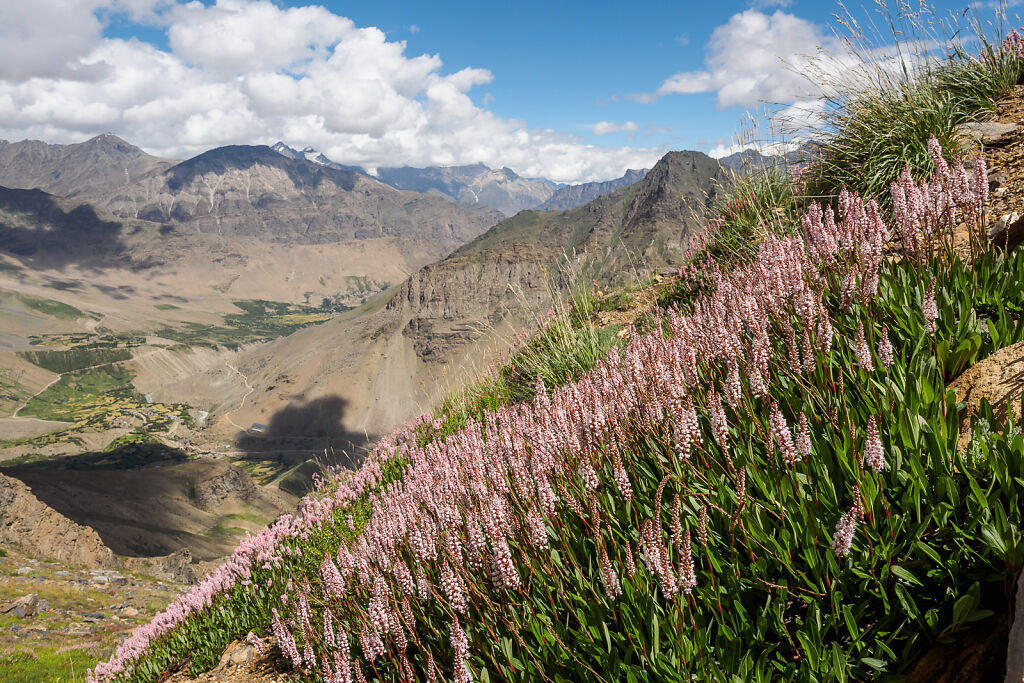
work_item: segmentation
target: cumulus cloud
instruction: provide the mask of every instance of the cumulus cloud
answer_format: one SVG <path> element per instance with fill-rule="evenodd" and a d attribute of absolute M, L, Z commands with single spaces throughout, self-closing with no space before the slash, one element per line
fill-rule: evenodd
<path fill-rule="evenodd" d="M 0 138 L 39 138 L 53 142 L 73 142 L 104 132 L 111 131 L 159 155 L 182 158 L 222 144 L 271 143 L 279 139 L 298 146 L 312 145 L 339 162 L 371 166 L 485 163 L 494 167 L 508 166 L 525 175 L 574 182 L 617 177 L 628 167 L 650 167 L 665 150 L 587 145 L 577 137 L 550 130 L 530 129 L 524 121 L 500 117 L 472 101 L 469 92 L 494 78 L 486 69 L 468 68 L 446 74 L 440 55 L 406 55 L 406 43 L 390 39 L 376 27 L 360 27 L 320 6 L 283 8 L 267 0 L 218 0 L 214 5 L 166 0 L 34 0 L 30 3 L 4 3 L 0 13 Z M 104 37 L 104 21 L 118 13 L 166 30 L 168 50 L 138 40 Z"/>
<path fill-rule="evenodd" d="M 717 104 L 722 107 L 737 105 L 749 107 L 760 102 L 791 102 L 817 94 L 809 80 L 801 74 L 801 68 L 822 48 L 837 48 L 836 40 L 822 35 L 816 24 L 778 9 L 770 15 L 753 8 L 731 16 L 727 23 L 714 29 L 710 40 L 704 69 L 677 73 L 666 79 L 656 92 L 635 96 L 637 100 L 649 102 L 670 94 L 717 92 Z"/>
<path fill-rule="evenodd" d="M 592 126 L 592 133 L 599 136 L 620 132 L 633 132 L 639 130 L 639 125 L 632 121 L 627 121 L 621 124 L 607 121 L 601 121 Z"/>

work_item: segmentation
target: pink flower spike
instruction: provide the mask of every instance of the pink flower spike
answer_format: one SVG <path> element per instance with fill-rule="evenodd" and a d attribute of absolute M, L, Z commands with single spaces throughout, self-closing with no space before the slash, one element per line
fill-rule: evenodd
<path fill-rule="evenodd" d="M 867 430 L 867 436 L 864 453 L 864 460 L 877 474 L 886 468 L 887 464 L 884 454 L 884 448 L 878 432 L 875 416 L 873 414 L 869 419 Z"/>

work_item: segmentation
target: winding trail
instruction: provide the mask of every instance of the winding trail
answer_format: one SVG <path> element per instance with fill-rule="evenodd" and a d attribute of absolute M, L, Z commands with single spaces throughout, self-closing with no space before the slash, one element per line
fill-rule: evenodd
<path fill-rule="evenodd" d="M 59 373 L 56 377 L 34 394 L 28 398 L 12 413 L 11 418 L 24 419 L 36 419 L 34 418 L 19 418 L 20 411 L 24 408 L 35 398 L 47 390 L 51 386 L 60 380 L 64 375 Z"/>
<path fill-rule="evenodd" d="M 225 413 L 224 418 L 235 427 L 243 432 L 247 429 L 239 425 L 231 418 L 231 413 L 241 410 L 244 407 L 247 397 L 253 393 L 255 389 L 249 382 L 247 376 L 237 369 L 231 362 L 226 360 L 225 365 L 241 377 L 245 386 L 248 390 L 242 397 L 238 406 L 234 409 Z"/>

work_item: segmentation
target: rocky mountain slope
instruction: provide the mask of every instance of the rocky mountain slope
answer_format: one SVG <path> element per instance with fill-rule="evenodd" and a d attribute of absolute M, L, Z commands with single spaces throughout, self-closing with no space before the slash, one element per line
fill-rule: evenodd
<path fill-rule="evenodd" d="M 132 183 L 152 173 L 167 169 L 176 162 L 149 155 L 139 148 L 111 134 L 104 134 L 81 143 L 65 145 L 51 144 L 35 140 L 28 140 L 17 142 L 0 141 L 0 185 L 20 189 L 40 189 L 55 195 L 83 199 L 109 196 L 115 189 Z"/>
<path fill-rule="evenodd" d="M 582 205 L 600 196 L 642 180 L 648 169 L 628 169 L 622 177 L 611 180 L 570 185 L 558 184 L 543 178 L 524 178 L 508 168 L 492 169 L 482 163 L 472 165 L 441 167 L 385 167 L 377 169 L 375 177 L 386 184 L 397 189 L 436 194 L 460 202 L 490 206 L 509 216 L 526 209 L 562 211 Z M 362 167 L 338 164 L 313 148 L 297 150 L 279 141 L 271 149 L 291 159 L 305 159 L 330 168 L 367 173 Z"/>
<path fill-rule="evenodd" d="M 303 159 L 290 159 L 264 146 L 229 146 L 215 149 L 121 188 L 109 198 L 94 198 L 95 203 L 121 216 L 181 224 L 197 232 L 251 238 L 278 243 L 320 244 L 342 240 L 396 237 L 429 239 L 452 248 L 483 231 L 501 217 L 494 210 L 460 206 L 442 198 L 395 190 L 358 172 L 335 169 Z"/>
<path fill-rule="evenodd" d="M 112 567 L 116 565 L 115 556 L 93 529 L 77 524 L 40 501 L 25 484 L 17 479 L 0 474 L 0 542 L 6 547 L 15 547 L 43 558 L 96 567 Z"/>
<path fill-rule="evenodd" d="M 619 188 L 631 185 L 642 180 L 649 169 L 627 169 L 626 173 L 621 178 L 600 182 L 592 182 L 561 187 L 547 200 L 534 208 L 538 210 L 567 210 L 584 204 L 595 199 L 601 195 L 608 194 Z"/>

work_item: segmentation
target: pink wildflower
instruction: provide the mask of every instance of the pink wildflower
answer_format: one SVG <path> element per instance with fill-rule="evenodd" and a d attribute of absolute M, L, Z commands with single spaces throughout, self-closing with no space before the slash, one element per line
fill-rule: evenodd
<path fill-rule="evenodd" d="M 854 352 L 861 369 L 867 372 L 871 372 L 875 369 L 871 353 L 866 340 L 863 322 L 859 322 L 854 347 Z"/>
<path fill-rule="evenodd" d="M 936 321 L 938 317 L 938 311 L 935 298 L 936 282 L 936 278 L 933 277 L 921 305 L 926 325 L 926 329 L 928 333 L 934 335 L 936 331 Z"/>
<path fill-rule="evenodd" d="M 771 429 L 772 439 L 777 446 L 784 460 L 789 464 L 793 464 L 801 459 L 794 445 L 792 435 L 784 416 L 779 411 L 777 403 L 773 401 L 771 407 L 769 419 Z"/>
<path fill-rule="evenodd" d="M 881 339 L 878 346 L 878 356 L 881 363 L 885 368 L 889 368 L 894 360 L 894 350 L 889 338 L 887 326 L 882 330 Z"/>
<path fill-rule="evenodd" d="M 867 436 L 864 453 L 864 460 L 877 474 L 885 469 L 887 465 L 884 455 L 884 448 L 878 432 L 875 416 L 870 416 L 867 428 Z"/>

